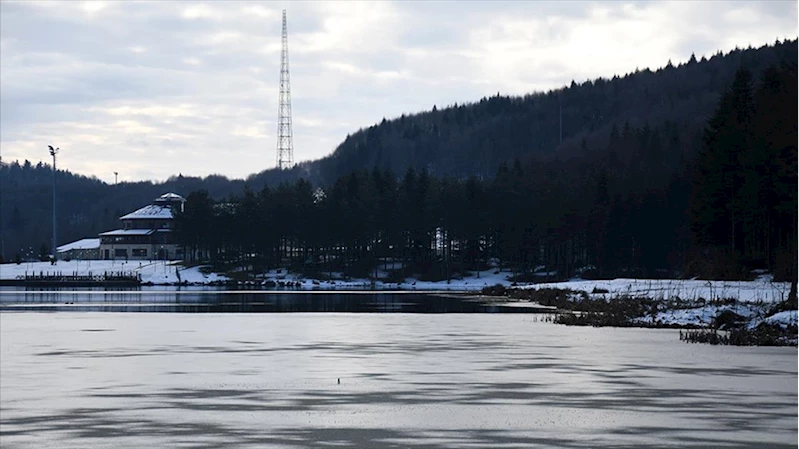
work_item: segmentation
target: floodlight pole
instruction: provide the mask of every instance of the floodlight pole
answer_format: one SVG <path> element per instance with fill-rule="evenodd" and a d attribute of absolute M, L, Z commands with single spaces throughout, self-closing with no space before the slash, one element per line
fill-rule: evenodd
<path fill-rule="evenodd" d="M 57 235 L 56 230 L 56 165 L 56 156 L 60 148 L 54 148 L 51 146 L 49 146 L 49 150 L 50 154 L 53 158 L 53 185 L 52 208 L 52 260 L 54 263 L 57 259 L 57 246 L 56 239 Z"/>
<path fill-rule="evenodd" d="M 793 256 L 793 261 L 791 264 L 791 289 L 788 293 L 788 301 L 791 305 L 795 305 L 799 295 L 796 290 L 799 290 L 799 262 L 799 209 L 794 205 L 793 217 L 794 221 L 793 236 L 794 251 Z M 796 174 L 796 198 L 799 199 L 799 171 Z"/>

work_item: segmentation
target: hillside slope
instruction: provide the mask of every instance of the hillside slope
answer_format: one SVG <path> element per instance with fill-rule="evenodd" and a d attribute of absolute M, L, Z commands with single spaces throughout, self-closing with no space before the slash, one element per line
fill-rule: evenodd
<path fill-rule="evenodd" d="M 609 79 L 602 78 L 543 93 L 534 93 L 521 97 L 493 96 L 474 103 L 435 108 L 429 111 L 387 120 L 347 136 L 331 155 L 320 160 L 301 164 L 300 173 L 315 182 L 326 184 L 354 170 L 377 167 L 401 173 L 409 168 L 426 169 L 433 175 L 464 177 L 471 175 L 492 177 L 501 162 L 536 154 L 553 154 L 580 148 L 584 139 L 588 148 L 605 146 L 613 126 L 622 129 L 626 123 L 633 127 L 649 126 L 656 129 L 668 121 L 684 131 L 700 129 L 715 107 L 722 91 L 731 83 L 736 68 L 746 67 L 758 78 L 766 67 L 788 61 L 796 63 L 797 43 L 796 39 L 758 48 L 738 49 L 674 66 L 669 62 L 656 72 L 647 69 Z M 274 174 L 271 170 L 249 177 L 255 186 L 270 181 Z"/>
<path fill-rule="evenodd" d="M 754 49 L 739 49 L 675 66 L 669 64 L 657 71 L 643 70 L 620 77 L 575 83 L 562 89 L 518 97 L 493 96 L 470 104 L 449 106 L 381 122 L 347 136 L 331 155 L 319 160 L 301 163 L 290 171 L 268 170 L 237 181 L 214 175 L 203 178 L 175 176 L 162 183 L 144 182 L 112 184 L 62 171 L 58 171 L 59 245 L 116 227 L 118 217 L 147 203 L 164 192 L 174 191 L 184 195 L 204 188 L 216 200 L 240 193 L 245 184 L 255 190 L 304 177 L 316 185 L 329 186 L 346 173 L 376 167 L 390 169 L 399 176 L 409 168 L 424 169 L 435 176 L 492 178 L 502 163 L 518 158 L 527 166 L 538 166 L 542 174 L 551 175 L 550 161 L 571 159 L 594 172 L 586 176 L 578 172 L 561 184 L 581 182 L 593 185 L 603 169 L 625 172 L 609 180 L 609 194 L 619 193 L 618 185 L 658 186 L 701 146 L 701 131 L 738 67 L 748 67 L 757 79 L 768 65 L 796 64 L 797 43 L 796 39 Z M 35 255 L 50 246 L 52 169 L 44 163 L 34 166 L 26 161 L 0 164 L 0 257 L 10 261 L 16 253 Z M 649 168 L 653 159 L 665 166 L 655 174 Z"/>

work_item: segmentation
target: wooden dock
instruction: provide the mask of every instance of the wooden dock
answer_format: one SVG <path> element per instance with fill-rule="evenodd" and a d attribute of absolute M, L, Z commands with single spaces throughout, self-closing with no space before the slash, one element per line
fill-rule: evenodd
<path fill-rule="evenodd" d="M 114 272 L 104 271 L 106 272 L 94 274 L 90 272 L 86 274 L 70 273 L 52 272 L 26 273 L 14 279 L 0 279 L 0 286 L 63 287 L 104 287 L 109 286 L 122 287 L 137 286 L 141 284 L 141 277 L 139 273 L 128 271 L 118 271 Z"/>

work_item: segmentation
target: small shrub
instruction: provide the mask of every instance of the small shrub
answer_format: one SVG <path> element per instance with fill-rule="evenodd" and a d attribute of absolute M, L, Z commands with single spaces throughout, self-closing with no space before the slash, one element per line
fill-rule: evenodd
<path fill-rule="evenodd" d="M 500 284 L 496 284 L 496 285 L 484 287 L 481 291 L 481 294 L 488 296 L 507 296 L 508 292 L 507 288 Z"/>
<path fill-rule="evenodd" d="M 713 327 L 720 329 L 725 329 L 738 328 L 743 326 L 746 322 L 746 318 L 730 310 L 722 310 L 713 320 Z"/>
<path fill-rule="evenodd" d="M 762 324 L 754 329 L 741 328 L 732 330 L 727 333 L 720 333 L 715 329 L 703 329 L 683 331 L 680 332 L 680 340 L 689 343 L 705 343 L 715 345 L 756 346 L 797 346 L 797 331 L 796 327 L 783 328 L 777 325 Z"/>

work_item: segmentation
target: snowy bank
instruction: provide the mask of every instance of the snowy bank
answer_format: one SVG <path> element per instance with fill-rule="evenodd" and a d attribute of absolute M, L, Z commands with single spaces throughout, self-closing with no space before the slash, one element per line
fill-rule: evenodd
<path fill-rule="evenodd" d="M 382 280 L 354 279 L 315 280 L 284 270 L 270 270 L 257 276 L 257 281 L 248 281 L 247 285 L 257 286 L 286 285 L 302 290 L 331 290 L 354 289 L 397 290 L 479 291 L 486 287 L 497 285 L 522 289 L 564 289 L 586 292 L 592 299 L 607 299 L 623 296 L 655 299 L 712 300 L 732 298 L 740 302 L 778 302 L 786 299 L 790 290 L 790 283 L 770 282 L 765 278 L 751 282 L 622 279 L 531 284 L 515 283 L 510 280 L 512 272 L 493 268 L 448 281 L 423 281 L 410 277 L 401 282 L 387 282 Z M 185 268 L 180 261 L 141 261 L 71 260 L 52 265 L 48 262 L 34 262 L 0 265 L 0 279 L 17 279 L 29 274 L 71 274 L 84 275 L 117 272 L 129 272 L 140 274 L 142 282 L 157 285 L 167 285 L 181 283 L 204 285 L 228 281 L 228 277 L 215 273 L 208 273 L 199 266 Z M 334 277 L 342 277 L 338 273 L 333 273 Z"/>
<path fill-rule="evenodd" d="M 328 280 L 311 279 L 284 270 L 271 270 L 258 276 L 257 284 L 270 285 L 284 283 L 289 283 L 292 287 L 304 290 L 330 290 L 353 289 L 393 290 L 454 291 L 479 291 L 484 288 L 499 284 L 507 287 L 513 284 L 508 278 L 513 274 L 509 271 L 500 271 L 496 269 L 492 269 L 481 271 L 460 279 L 452 279 L 448 281 L 424 281 L 411 277 L 407 278 L 402 282 L 387 282 L 383 280 L 373 280 L 361 278 L 352 278 L 344 279 L 341 273 L 330 273 L 334 279 Z"/>
<path fill-rule="evenodd" d="M 17 264 L 0 264 L 0 279 L 18 279 L 28 275 L 36 274 L 53 275 L 60 274 L 69 275 L 74 274 L 83 276 L 122 272 L 141 274 L 141 282 L 159 285 L 167 285 L 185 282 L 192 284 L 207 284 L 227 280 L 227 277 L 212 273 L 204 274 L 199 266 L 186 268 L 178 261 L 127 261 L 95 260 L 73 260 L 69 261 L 59 261 L 54 266 L 47 262 L 32 262 Z"/>
<path fill-rule="evenodd" d="M 786 282 L 772 282 L 769 276 L 761 276 L 755 281 L 745 282 L 682 280 L 652 280 L 622 279 L 595 281 L 577 281 L 521 286 L 510 291 L 510 297 L 541 301 L 547 305 L 557 305 L 564 313 L 558 316 L 555 321 L 564 324 L 602 326 L 682 327 L 705 328 L 702 332 L 689 332 L 686 338 L 691 341 L 719 344 L 796 345 L 797 310 L 787 302 L 791 285 Z M 729 336 L 719 336 L 717 330 L 729 330 Z"/>
<path fill-rule="evenodd" d="M 70 261 L 58 261 L 56 265 L 52 265 L 48 262 L 29 262 L 18 264 L 0 264 L 0 279 L 18 279 L 31 274 L 53 275 L 57 274 L 98 275 L 104 273 L 130 272 L 140 274 L 142 282 L 157 285 L 169 285 L 181 283 L 204 285 L 228 281 L 229 277 L 215 273 L 204 273 L 201 266 L 185 268 L 180 261 L 127 261 L 95 260 L 72 260 Z M 360 279 L 319 280 L 307 278 L 282 268 L 268 271 L 257 276 L 258 281 L 248 281 L 247 285 L 263 286 L 278 285 L 288 285 L 294 288 L 304 290 L 332 290 L 355 289 L 399 290 L 479 291 L 485 287 L 498 284 L 509 286 L 513 283 L 508 280 L 510 272 L 493 269 L 482 271 L 461 279 L 434 282 L 408 278 L 398 283 Z"/>
<path fill-rule="evenodd" d="M 607 299 L 615 297 L 624 296 L 635 298 L 696 300 L 702 298 L 709 301 L 724 299 L 734 299 L 741 302 L 779 302 L 787 299 L 790 289 L 790 282 L 771 282 L 764 278 L 756 281 L 718 281 L 696 280 L 664 280 L 630 279 L 596 280 L 588 281 L 584 280 L 564 282 L 525 285 L 517 288 L 546 289 L 544 288 L 563 289 L 586 292 L 593 298 L 600 298 Z"/>

